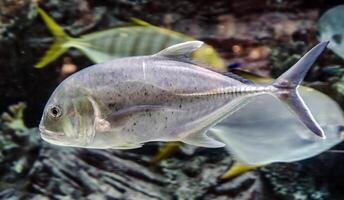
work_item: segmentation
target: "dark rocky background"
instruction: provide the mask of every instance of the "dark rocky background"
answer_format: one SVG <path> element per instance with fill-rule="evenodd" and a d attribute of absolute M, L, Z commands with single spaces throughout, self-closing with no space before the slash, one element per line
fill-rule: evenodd
<path fill-rule="evenodd" d="M 141 149 L 128 151 L 107 151 L 57 147 L 44 143 L 40 140 L 37 128 L 16 130 L 6 127 L 3 120 L 0 125 L 0 199 L 172 199 L 331 199 L 344 199 L 344 155 L 326 152 L 314 158 L 300 162 L 288 164 L 273 164 L 248 173 L 231 180 L 224 181 L 219 178 L 229 167 L 232 163 L 230 155 L 222 149 L 214 150 L 200 148 L 182 147 L 175 154 L 153 167 L 150 162 L 158 151 L 161 144 L 151 143 Z M 201 1 L 181 0 L 177 1 L 131 0 L 40 0 L 38 4 L 50 14 L 69 34 L 76 36 L 110 27 L 128 20 L 129 17 L 136 17 L 157 25 L 169 28 L 189 35 L 212 44 L 229 64 L 240 62 L 245 70 L 267 76 L 276 76 L 294 63 L 298 57 L 317 42 L 315 24 L 320 15 L 327 9 L 344 2 L 320 0 L 311 1 L 301 0 L 277 0 Z M 50 94 L 62 79 L 61 74 L 61 67 L 68 59 L 80 69 L 88 66 L 92 63 L 76 50 L 71 50 L 44 69 L 34 69 L 34 65 L 54 40 L 34 8 L 34 0 L 0 0 L 0 113 L 7 111 L 9 105 L 24 101 L 27 105 L 24 115 L 24 121 L 29 128 L 37 126 L 44 106 Z M 332 96 L 342 105 L 342 96 L 334 86 L 338 81 L 338 77 L 324 73 L 321 69 L 330 65 L 343 65 L 343 61 L 328 50 L 318 61 L 306 80 L 307 84 L 323 91 Z"/>

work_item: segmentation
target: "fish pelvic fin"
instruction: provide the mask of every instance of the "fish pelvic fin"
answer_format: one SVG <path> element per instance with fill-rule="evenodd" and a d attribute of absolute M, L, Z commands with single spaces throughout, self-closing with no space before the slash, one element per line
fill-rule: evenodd
<path fill-rule="evenodd" d="M 328 43 L 329 42 L 321 42 L 309 51 L 294 65 L 288 70 L 279 77 L 277 79 L 272 85 L 275 88 L 277 88 L 276 92 L 273 94 L 278 97 L 282 102 L 284 102 L 294 115 L 296 115 L 300 122 L 304 125 L 311 131 L 318 136 L 325 139 L 326 138 L 324 132 L 318 123 L 314 118 L 311 112 L 301 97 L 298 93 L 297 89 L 312 65 L 323 51 L 324 51 Z"/>
<path fill-rule="evenodd" d="M 56 59 L 66 51 L 67 51 L 70 46 L 66 45 L 64 44 L 66 44 L 74 39 L 74 38 L 70 37 L 62 28 L 62 27 L 57 24 L 45 11 L 37 6 L 37 10 L 39 14 L 40 15 L 47 26 L 52 35 L 55 37 L 55 41 L 35 65 L 35 68 L 42 68 L 44 67 Z"/>

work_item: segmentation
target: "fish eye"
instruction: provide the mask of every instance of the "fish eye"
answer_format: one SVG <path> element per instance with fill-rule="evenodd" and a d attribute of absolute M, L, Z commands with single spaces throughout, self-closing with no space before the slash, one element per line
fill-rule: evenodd
<path fill-rule="evenodd" d="M 58 118 L 62 115 L 62 111 L 61 107 L 57 105 L 54 105 L 50 107 L 49 111 L 49 115 L 54 118 Z"/>

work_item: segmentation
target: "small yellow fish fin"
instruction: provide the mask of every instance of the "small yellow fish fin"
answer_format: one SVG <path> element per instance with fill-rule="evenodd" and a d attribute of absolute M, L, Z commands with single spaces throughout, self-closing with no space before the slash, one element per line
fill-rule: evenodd
<path fill-rule="evenodd" d="M 209 45 L 205 44 L 194 52 L 193 51 L 192 58 L 208 64 L 215 68 L 220 69 L 223 71 L 225 70 L 225 64 L 218 53 L 214 48 Z"/>
<path fill-rule="evenodd" d="M 35 64 L 35 68 L 42 68 L 44 67 L 53 61 L 65 52 L 68 48 L 65 48 L 61 46 L 60 42 L 54 42 L 50 47 L 45 53 L 43 57 L 41 57 L 39 61 Z"/>
<path fill-rule="evenodd" d="M 234 163 L 227 172 L 223 175 L 221 177 L 222 180 L 231 179 L 246 172 L 254 170 L 262 166 L 260 165 L 252 165 L 244 164 L 238 161 L 235 161 Z"/>
<path fill-rule="evenodd" d="M 42 68 L 44 67 L 56 59 L 66 51 L 69 47 L 67 47 L 66 43 L 74 39 L 68 35 L 46 12 L 42 9 L 37 6 L 37 10 L 53 36 L 55 37 L 55 41 L 46 52 L 43 57 L 39 60 L 37 64 L 35 64 L 35 68 Z"/>
<path fill-rule="evenodd" d="M 157 165 L 163 160 L 167 158 L 180 149 L 178 148 L 183 144 L 179 142 L 169 142 L 167 143 L 159 149 L 159 151 L 154 157 L 151 162 L 152 166 Z"/>
<path fill-rule="evenodd" d="M 68 34 L 62 29 L 62 27 L 57 24 L 45 11 L 37 6 L 37 10 L 40 15 L 41 16 L 43 20 L 46 24 L 52 35 L 53 35 L 57 38 L 69 38 Z"/>
<path fill-rule="evenodd" d="M 132 23 L 137 24 L 135 25 L 146 26 L 153 26 L 151 27 L 155 26 L 143 20 L 133 17 L 130 18 L 130 19 Z"/>

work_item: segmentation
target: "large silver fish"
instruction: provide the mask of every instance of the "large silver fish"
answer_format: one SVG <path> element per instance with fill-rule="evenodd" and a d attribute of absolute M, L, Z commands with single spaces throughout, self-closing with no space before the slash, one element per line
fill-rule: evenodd
<path fill-rule="evenodd" d="M 307 127 L 312 133 L 324 138 L 325 134 L 297 92 L 297 88 L 316 59 L 327 46 L 327 42 L 322 42 L 312 49 L 299 61 L 270 85 L 260 85 L 254 84 L 240 77 L 230 74 L 224 75 L 201 67 L 188 59 L 187 56 L 203 44 L 199 41 L 191 41 L 172 46 L 154 55 L 122 58 L 89 67 L 70 76 L 59 85 L 53 93 L 46 106 L 39 126 L 42 138 L 51 143 L 60 145 L 93 148 L 112 148 L 116 149 L 136 148 L 149 141 L 181 141 L 188 144 L 206 147 L 223 147 L 223 143 L 211 138 L 206 135 L 207 130 L 219 122 L 224 118 L 236 112 L 240 112 L 240 108 L 261 95 L 273 95 L 283 102 L 292 112 L 303 126 Z"/>

